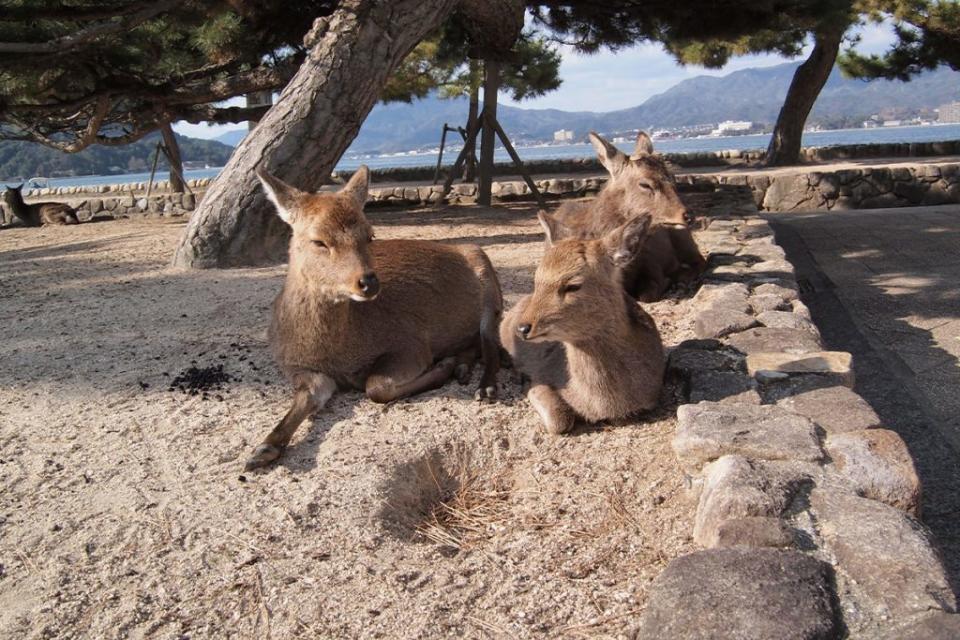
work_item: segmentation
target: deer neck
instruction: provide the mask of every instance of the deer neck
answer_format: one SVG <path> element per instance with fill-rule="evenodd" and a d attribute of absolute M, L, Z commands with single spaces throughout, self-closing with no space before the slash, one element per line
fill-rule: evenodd
<path fill-rule="evenodd" d="M 28 211 L 28 207 L 19 192 L 13 192 L 8 202 L 16 215 L 23 217 L 27 215 Z"/>
<path fill-rule="evenodd" d="M 579 339 L 566 341 L 567 353 L 571 363 L 579 362 L 585 365 L 593 366 L 597 363 L 602 363 L 606 369 L 612 369 L 625 362 L 624 354 L 629 353 L 629 348 L 624 347 L 630 343 L 631 333 L 631 323 L 625 306 L 617 304 L 615 309 L 610 309 L 609 313 L 602 314 L 596 325 L 595 330 Z"/>
<path fill-rule="evenodd" d="M 334 299 L 323 288 L 301 271 L 290 268 L 282 295 L 282 304 L 285 316 L 297 325 L 316 335 L 326 335 L 334 337 L 345 334 L 350 323 L 351 303 L 348 299 Z"/>

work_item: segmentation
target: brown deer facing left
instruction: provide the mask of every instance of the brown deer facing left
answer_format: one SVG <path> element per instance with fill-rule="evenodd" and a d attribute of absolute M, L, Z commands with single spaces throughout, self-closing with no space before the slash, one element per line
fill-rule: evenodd
<path fill-rule="evenodd" d="M 35 227 L 45 225 L 61 225 L 78 224 L 79 221 L 73 208 L 64 203 L 48 202 L 28 204 L 23 200 L 22 193 L 23 184 L 17 187 L 8 187 L 4 193 L 4 200 L 14 215 L 22 221 L 26 226 Z"/>
<path fill-rule="evenodd" d="M 655 407 L 659 400 L 665 363 L 662 341 L 653 319 L 624 291 L 621 280 L 624 266 L 634 259 L 646 239 L 650 224 L 650 215 L 635 217 L 596 240 L 555 239 L 556 223 L 541 213 L 540 220 L 547 234 L 547 249 L 535 275 L 534 292 L 520 300 L 505 316 L 500 327 L 501 343 L 512 357 L 516 368 L 531 380 L 528 398 L 550 433 L 559 434 L 570 430 L 578 418 L 591 422 L 626 417 Z"/>
<path fill-rule="evenodd" d="M 362 166 L 338 193 L 304 193 L 260 169 L 257 175 L 280 217 L 292 228 L 287 279 L 274 304 L 269 339 L 276 361 L 294 386 L 293 406 L 246 463 L 249 470 L 278 459 L 302 420 L 323 407 L 338 388 L 363 390 L 373 402 L 384 403 L 442 386 L 453 375 L 466 384 L 478 349 L 484 366 L 477 395 L 478 399 L 494 399 L 499 361 L 497 330 L 502 311 L 502 294 L 496 274 L 486 254 L 476 245 L 457 246 L 418 240 L 374 240 L 372 229 L 362 210 L 368 194 L 369 171 Z"/>

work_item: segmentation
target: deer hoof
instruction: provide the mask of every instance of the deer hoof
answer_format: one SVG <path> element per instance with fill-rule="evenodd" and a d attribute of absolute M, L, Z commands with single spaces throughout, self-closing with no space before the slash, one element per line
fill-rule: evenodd
<path fill-rule="evenodd" d="M 245 465 L 245 470 L 249 471 L 255 469 L 263 467 L 274 461 L 280 457 L 282 450 L 275 446 L 264 443 L 258 446 L 254 451 L 252 455 L 247 461 Z"/>
<path fill-rule="evenodd" d="M 496 400 L 497 396 L 497 389 L 495 385 L 487 386 L 478 388 L 475 394 L 475 399 L 479 402 L 492 402 Z"/>

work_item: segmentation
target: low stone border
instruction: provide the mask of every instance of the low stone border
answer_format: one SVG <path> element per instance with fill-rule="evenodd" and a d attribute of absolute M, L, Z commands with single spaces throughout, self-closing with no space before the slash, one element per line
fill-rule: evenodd
<path fill-rule="evenodd" d="M 741 187 L 750 189 L 757 207 L 769 211 L 837 210 L 960 203 L 960 161 L 933 164 L 812 171 L 800 166 L 792 171 L 715 174 L 681 174 L 676 177 L 680 191 L 712 191 L 724 187 Z M 194 193 L 183 194 L 159 192 L 148 198 L 136 192 L 143 184 L 130 185 L 134 191 L 124 192 L 119 185 L 102 185 L 95 194 L 76 195 L 79 191 L 74 190 L 65 198 L 58 198 L 77 208 L 81 221 L 96 216 L 124 217 L 146 214 L 179 216 L 195 209 L 209 184 L 209 179 L 190 181 Z M 435 204 L 441 200 L 442 185 L 379 186 L 375 183 L 371 186 L 368 206 L 414 207 Z M 606 175 L 580 176 L 573 175 L 540 179 L 534 183 L 547 198 L 572 198 L 596 194 L 606 182 Z M 493 183 L 492 194 L 496 202 L 534 199 L 526 182 L 518 180 L 500 180 Z M 476 202 L 477 188 L 476 184 L 455 184 L 447 199 L 448 203 L 468 204 Z M 13 216 L 0 204 L 0 224 L 13 223 Z M 45 190 L 30 192 L 28 201 L 42 200 Z"/>
<path fill-rule="evenodd" d="M 960 163 L 954 161 L 932 164 L 869 167 L 820 171 L 800 167 L 788 173 L 768 173 L 721 175 L 700 175 L 690 174 L 677 176 L 678 182 L 693 184 L 711 183 L 748 186 L 753 193 L 755 202 L 761 210 L 771 211 L 839 210 L 949 204 L 960 202 Z"/>
<path fill-rule="evenodd" d="M 771 640 L 851 637 L 872 638 L 955 638 L 960 625 L 956 599 L 929 533 L 919 520 L 921 487 L 906 445 L 896 433 L 885 429 L 873 409 L 854 391 L 850 353 L 824 351 L 819 333 L 799 295 L 793 270 L 765 220 L 755 218 L 715 219 L 697 239 L 711 260 L 704 284 L 696 297 L 696 339 L 680 344 L 670 354 L 667 373 L 682 381 L 691 402 L 678 408 L 678 426 L 671 446 L 688 475 L 691 495 L 698 503 L 692 537 L 704 550 L 675 559 L 651 585 L 649 603 L 640 623 L 640 638 L 750 638 Z"/>

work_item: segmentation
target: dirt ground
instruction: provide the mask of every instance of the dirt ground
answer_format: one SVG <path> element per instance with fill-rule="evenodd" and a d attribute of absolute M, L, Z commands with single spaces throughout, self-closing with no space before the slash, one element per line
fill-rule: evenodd
<path fill-rule="evenodd" d="M 289 390 L 271 360 L 265 339 L 270 303 L 281 285 L 285 267 L 183 273 L 166 267 L 183 222 L 126 220 L 67 227 L 0 230 L 0 638 L 629 637 L 644 607 L 647 586 L 671 558 L 694 549 L 690 535 L 693 508 L 668 443 L 675 426 L 673 389 L 666 389 L 662 410 L 630 423 L 583 428 L 564 438 L 545 435 L 509 371 L 500 373 L 501 400 L 489 406 L 473 402 L 473 389 L 452 383 L 434 392 L 381 407 L 354 393 L 336 395 L 327 409 L 301 428 L 280 464 L 258 473 L 243 473 L 243 460 L 288 408 Z M 379 237 L 433 238 L 481 243 L 498 269 L 509 305 L 532 287 L 532 273 L 543 249 L 532 206 L 371 213 Z M 679 297 L 649 306 L 668 346 L 691 336 L 688 301 Z M 168 389 L 173 378 L 189 367 L 218 366 L 235 379 L 205 397 Z"/>

